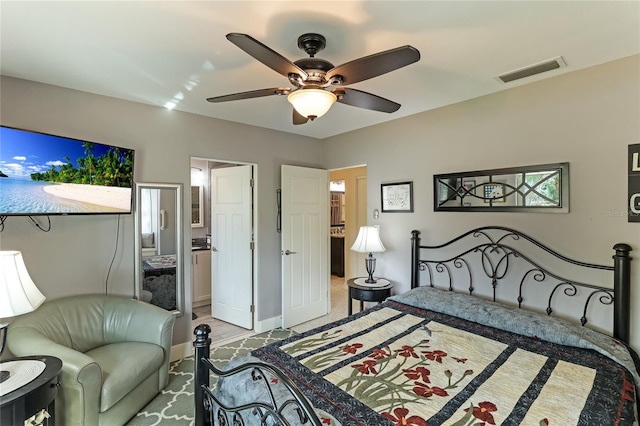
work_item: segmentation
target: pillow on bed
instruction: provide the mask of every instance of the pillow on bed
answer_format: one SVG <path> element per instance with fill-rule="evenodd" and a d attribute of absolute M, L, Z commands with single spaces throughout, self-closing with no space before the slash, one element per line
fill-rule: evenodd
<path fill-rule="evenodd" d="M 446 314 L 499 329 L 564 345 L 594 350 L 612 359 L 627 368 L 634 377 L 636 384 L 640 390 L 640 378 L 638 371 L 629 351 L 626 346 L 619 343 L 613 338 L 587 327 L 576 325 L 560 318 L 544 315 L 518 308 L 504 305 L 466 294 L 444 290 L 427 286 L 415 288 L 405 293 L 391 297 L 387 299 L 416 307 Z"/>
<path fill-rule="evenodd" d="M 252 369 L 248 368 L 228 377 L 219 377 L 214 394 L 226 405 L 235 407 L 254 402 L 270 403 L 270 396 L 266 387 L 261 381 L 252 380 Z M 280 402 L 292 399 L 292 395 L 287 388 L 274 377 L 269 375 L 267 379 L 275 400 Z M 249 362 L 264 363 L 263 361 L 250 355 L 246 354 L 233 359 L 224 367 L 225 371 Z M 314 408 L 318 417 L 323 425 L 336 426 L 342 425 L 335 418 L 322 410 Z M 290 404 L 283 412 L 287 420 L 296 424 L 299 419 L 294 404 Z M 245 410 L 242 414 L 245 426 L 256 425 L 261 425 L 260 419 L 251 414 L 250 410 Z M 272 425 L 276 422 L 269 421 L 265 425 Z M 214 413 L 218 406 L 214 403 Z"/>

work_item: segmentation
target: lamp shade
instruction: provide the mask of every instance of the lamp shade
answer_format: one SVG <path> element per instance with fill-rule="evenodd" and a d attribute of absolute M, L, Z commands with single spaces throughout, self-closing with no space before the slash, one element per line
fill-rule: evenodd
<path fill-rule="evenodd" d="M 293 106 L 299 114 L 312 120 L 325 114 L 336 101 L 338 97 L 332 92 L 320 89 L 313 89 L 299 89 L 290 93 L 287 99 Z"/>
<path fill-rule="evenodd" d="M 33 311 L 43 303 L 45 298 L 36 286 L 29 275 L 23 260 L 21 251 L 0 251 L 0 318 L 6 318 L 16 316 Z"/>
<path fill-rule="evenodd" d="M 386 250 L 380 239 L 378 228 L 377 226 L 361 226 L 357 237 L 351 248 L 352 251 L 363 253 L 384 252 Z"/>

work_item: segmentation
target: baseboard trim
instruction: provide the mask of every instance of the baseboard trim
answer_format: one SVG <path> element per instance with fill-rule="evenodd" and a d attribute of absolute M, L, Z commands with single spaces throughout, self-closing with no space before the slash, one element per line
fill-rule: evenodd
<path fill-rule="evenodd" d="M 186 342 L 176 345 L 172 346 L 170 352 L 170 363 L 186 357 L 193 355 L 193 343 L 189 341 L 190 342 Z"/>
<path fill-rule="evenodd" d="M 281 327 L 282 321 L 282 316 L 277 316 L 261 321 L 256 321 L 254 324 L 254 330 L 252 331 L 248 330 L 246 334 L 235 336 L 226 340 L 232 341 L 253 333 L 257 334 L 276 329 Z M 171 362 L 193 355 L 194 352 L 193 347 L 193 342 L 189 341 L 172 346 L 170 353 L 170 360 Z M 218 345 L 224 343 L 223 341 L 219 342 L 214 342 L 211 344 Z"/>
<path fill-rule="evenodd" d="M 256 333 L 260 333 L 272 330 L 281 327 L 282 323 L 282 316 L 277 316 L 261 321 L 255 321 L 254 326 L 254 330 Z"/>

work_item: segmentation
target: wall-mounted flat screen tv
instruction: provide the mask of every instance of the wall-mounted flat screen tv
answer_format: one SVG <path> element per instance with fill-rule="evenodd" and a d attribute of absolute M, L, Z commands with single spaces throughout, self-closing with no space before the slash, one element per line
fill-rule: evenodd
<path fill-rule="evenodd" d="M 63 137 L 4 126 L 0 126 L 0 216 L 17 215 L 129 214 L 131 213 L 133 192 L 134 150 L 100 143 Z"/>

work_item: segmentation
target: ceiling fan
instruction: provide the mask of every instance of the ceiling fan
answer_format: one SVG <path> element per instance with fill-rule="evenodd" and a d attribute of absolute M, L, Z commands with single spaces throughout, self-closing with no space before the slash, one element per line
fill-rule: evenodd
<path fill-rule="evenodd" d="M 374 94 L 343 86 L 366 80 L 395 70 L 418 61 L 420 57 L 419 51 L 410 45 L 399 47 L 367 56 L 336 66 L 326 60 L 314 56 L 326 47 L 326 37 L 315 33 L 307 33 L 298 37 L 298 47 L 310 56 L 292 62 L 267 46 L 248 35 L 239 33 L 230 33 L 225 37 L 230 41 L 256 59 L 287 78 L 295 88 L 279 87 L 243 92 L 208 98 L 207 101 L 215 103 L 275 95 L 288 95 L 288 100 L 293 106 L 293 124 L 298 125 L 321 116 L 326 113 L 334 102 L 361 108 L 390 113 L 397 111 L 402 105 Z M 331 90 L 329 86 L 338 86 Z"/>

